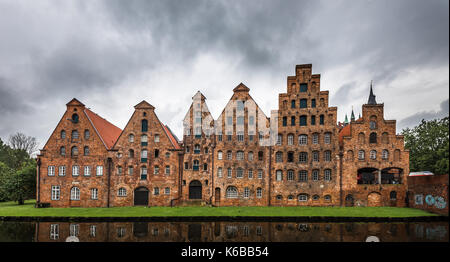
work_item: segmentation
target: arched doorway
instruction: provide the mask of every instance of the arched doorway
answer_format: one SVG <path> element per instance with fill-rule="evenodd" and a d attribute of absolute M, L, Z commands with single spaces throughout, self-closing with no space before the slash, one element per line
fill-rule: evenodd
<path fill-rule="evenodd" d="M 381 194 L 377 192 L 373 192 L 368 195 L 368 206 L 371 207 L 377 207 L 382 205 L 381 200 Z"/>
<path fill-rule="evenodd" d="M 136 188 L 134 192 L 134 205 L 141 205 L 148 206 L 149 200 L 149 190 L 145 187 L 138 187 L 140 188 Z"/>
<path fill-rule="evenodd" d="M 194 180 L 190 182 L 189 187 L 189 199 L 202 199 L 202 184 L 198 180 Z"/>
<path fill-rule="evenodd" d="M 350 207 L 354 206 L 354 201 L 353 196 L 349 194 L 349 195 L 346 196 L 345 201 L 345 206 Z"/>

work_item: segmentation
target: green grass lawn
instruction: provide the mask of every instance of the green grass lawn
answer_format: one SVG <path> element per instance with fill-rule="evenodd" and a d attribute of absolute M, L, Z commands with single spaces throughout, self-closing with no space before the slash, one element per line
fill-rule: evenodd
<path fill-rule="evenodd" d="M 15 202 L 0 202 L 0 216 L 31 216 L 64 217 L 147 217 L 170 216 L 174 217 L 187 216 L 319 216 L 342 217 L 406 217 L 429 216 L 435 216 L 437 215 L 422 210 L 409 208 L 383 207 L 124 207 L 102 208 L 34 208 L 35 200 L 27 200 L 24 205 L 19 205 Z"/>

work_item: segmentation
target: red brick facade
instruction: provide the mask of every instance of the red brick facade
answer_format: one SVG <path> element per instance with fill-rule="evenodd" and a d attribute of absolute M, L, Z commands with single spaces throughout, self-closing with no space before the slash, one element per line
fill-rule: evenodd
<path fill-rule="evenodd" d="M 130 206 L 135 205 L 158 206 L 184 205 L 247 206 L 266 206 L 270 205 L 293 206 L 301 205 L 316 206 L 358 205 L 363 206 L 404 206 L 409 168 L 409 152 L 404 149 L 403 137 L 396 134 L 395 120 L 384 120 L 383 105 L 371 101 L 363 106 L 363 117 L 343 127 L 337 125 L 337 107 L 329 107 L 329 93 L 320 89 L 320 75 L 312 73 L 312 65 L 297 65 L 295 76 L 287 77 L 287 92 L 279 94 L 279 109 L 272 111 L 270 117 L 266 116 L 249 94 L 250 89 L 241 83 L 233 90 L 233 94 L 225 108 L 215 121 L 211 115 L 206 104 L 206 99 L 199 91 L 195 96 L 183 122 L 184 126 L 183 142 L 179 142 L 167 126 L 160 122 L 153 106 L 144 101 L 135 106 L 135 111 L 122 131 L 88 109 L 76 99 L 67 104 L 67 111 L 39 155 L 38 168 L 38 202 L 62 207 L 71 206 Z M 79 156 L 71 156 L 71 150 L 76 145 L 79 149 Z M 85 166 L 91 167 L 90 177 L 83 174 Z M 65 175 L 58 175 L 59 166 L 65 166 Z M 79 176 L 73 174 L 73 166 L 79 166 Z M 72 129 L 79 132 L 78 140 L 72 137 Z M 363 149 L 365 153 L 364 158 L 358 160 L 358 153 Z M 89 154 L 83 155 L 83 147 L 89 147 Z M 77 121 L 70 120 L 75 112 L 79 116 Z M 84 138 L 84 130 L 89 130 L 91 136 Z M 65 138 L 61 138 L 62 130 L 66 132 Z M 65 154 L 61 154 L 61 147 L 65 147 Z"/>

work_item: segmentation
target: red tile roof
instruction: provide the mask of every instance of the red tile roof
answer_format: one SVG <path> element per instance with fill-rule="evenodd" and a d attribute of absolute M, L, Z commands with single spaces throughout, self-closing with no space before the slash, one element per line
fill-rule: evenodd
<path fill-rule="evenodd" d="M 175 149 L 181 149 L 181 147 L 179 143 L 171 131 L 168 127 L 161 123 L 162 127 L 163 125 L 164 130 L 168 136 L 170 141 L 174 145 Z"/>
<path fill-rule="evenodd" d="M 98 135 L 99 135 L 107 149 L 111 149 L 120 135 L 122 131 L 122 130 L 109 122 L 105 119 L 101 117 L 97 114 L 88 109 L 85 109 L 84 111 L 94 127 Z"/>
<path fill-rule="evenodd" d="M 343 137 L 345 136 L 349 136 L 351 135 L 350 128 L 350 124 L 347 125 L 340 130 L 339 135 L 339 143 L 342 143 L 343 141 Z"/>

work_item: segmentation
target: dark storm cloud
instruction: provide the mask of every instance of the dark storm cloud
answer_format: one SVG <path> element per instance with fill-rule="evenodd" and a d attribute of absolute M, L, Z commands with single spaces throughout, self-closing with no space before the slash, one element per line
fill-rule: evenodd
<path fill-rule="evenodd" d="M 427 120 L 440 119 L 444 117 L 449 116 L 449 99 L 447 99 L 440 104 L 440 110 L 438 111 L 427 111 L 419 112 L 406 118 L 399 121 L 398 124 L 398 128 L 397 126 L 398 131 L 402 130 L 404 128 L 408 127 L 412 128 L 420 123 L 422 119 Z"/>
<path fill-rule="evenodd" d="M 8 115 L 20 112 L 30 112 L 30 107 L 27 103 L 28 101 L 20 99 L 20 93 L 16 91 L 16 90 L 10 81 L 6 80 L 7 79 L 0 78 L 0 115 Z M 0 123 L 4 128 L 7 123 L 3 122 L 4 123 Z"/>

